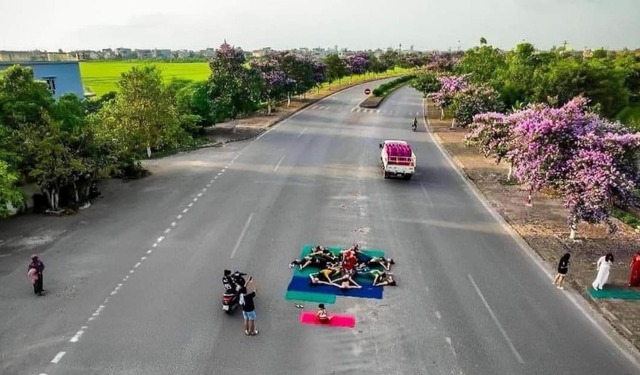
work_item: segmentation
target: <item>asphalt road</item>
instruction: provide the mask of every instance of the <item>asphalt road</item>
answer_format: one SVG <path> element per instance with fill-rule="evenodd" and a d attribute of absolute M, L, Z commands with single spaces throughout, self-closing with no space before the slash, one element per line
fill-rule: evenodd
<path fill-rule="evenodd" d="M 33 297 L 25 278 L 26 265 L 3 257 L 16 267 L 3 267 L 0 286 L 0 372 L 8 374 L 554 374 L 638 374 L 638 370 L 584 314 L 566 297 L 516 244 L 456 174 L 422 126 L 417 134 L 410 131 L 411 119 L 422 111 L 420 94 L 409 88 L 399 89 L 376 110 L 363 111 L 356 106 L 364 97 L 360 86 L 324 100 L 284 122 L 256 140 L 179 155 L 152 162 L 153 177 L 127 183 L 112 181 L 105 186 L 106 198 L 74 220 L 72 227 L 44 250 L 46 297 Z M 356 329 L 335 329 L 298 324 L 299 310 L 283 298 L 291 273 L 286 264 L 299 254 L 302 244 L 347 245 L 357 240 L 366 247 L 382 249 L 395 259 L 399 287 L 386 287 L 383 300 L 340 298 L 329 310 L 357 315 Z M 228 317 L 220 310 L 221 273 L 227 267 L 252 273 L 260 286 L 256 302 L 258 337 L 245 337 L 240 313 Z M 411 143 L 418 158 L 418 172 L 412 181 L 383 180 L 379 166 L 379 142 L 384 139 L 405 139 Z"/>

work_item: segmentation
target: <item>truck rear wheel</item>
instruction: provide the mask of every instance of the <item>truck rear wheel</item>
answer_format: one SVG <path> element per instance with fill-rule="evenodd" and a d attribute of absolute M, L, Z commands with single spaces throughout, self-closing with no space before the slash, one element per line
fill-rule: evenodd
<path fill-rule="evenodd" d="M 411 179 L 413 175 L 411 174 L 405 174 L 404 177 L 405 180 L 411 180 Z"/>
<path fill-rule="evenodd" d="M 384 179 L 388 179 L 389 177 L 389 175 L 387 171 L 383 169 L 382 171 L 383 173 L 383 177 Z"/>

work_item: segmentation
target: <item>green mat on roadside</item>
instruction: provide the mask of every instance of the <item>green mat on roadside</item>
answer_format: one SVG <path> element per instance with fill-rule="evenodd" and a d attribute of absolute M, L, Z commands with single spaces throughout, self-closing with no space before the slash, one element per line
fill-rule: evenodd
<path fill-rule="evenodd" d="M 631 288 L 608 288 L 601 290 L 595 290 L 589 287 L 589 293 L 593 298 L 602 299 L 613 299 L 636 300 L 640 300 L 640 293 L 637 289 Z"/>
<path fill-rule="evenodd" d="M 314 293 L 295 291 L 287 291 L 285 294 L 285 299 L 289 301 L 295 301 L 314 302 L 330 304 L 335 304 L 336 300 L 336 295 L 318 293 Z"/>
<path fill-rule="evenodd" d="M 294 276 L 307 276 L 312 273 L 318 272 L 318 269 L 313 267 L 308 267 L 300 271 L 298 267 L 294 267 Z M 364 253 L 374 257 L 384 257 L 384 251 L 375 249 L 366 249 L 362 251 L 365 252 Z M 300 260 L 301 259 L 308 255 L 311 251 L 314 245 L 304 245 L 302 249 L 300 256 Z M 337 247 L 325 247 L 334 254 L 338 255 L 343 248 Z"/>

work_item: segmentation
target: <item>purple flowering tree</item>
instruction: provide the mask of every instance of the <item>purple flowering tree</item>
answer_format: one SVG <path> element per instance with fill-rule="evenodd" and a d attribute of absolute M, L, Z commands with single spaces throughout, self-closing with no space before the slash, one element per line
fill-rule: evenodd
<path fill-rule="evenodd" d="M 640 177 L 638 170 L 636 151 L 640 144 L 640 133 L 631 134 L 622 124 L 609 122 L 588 111 L 587 100 L 581 97 L 576 97 L 560 108 L 552 108 L 546 105 L 534 105 L 508 116 L 507 121 L 513 123 L 513 146 L 507 155 L 514 162 L 514 174 L 522 183 L 526 183 L 532 193 L 546 187 L 554 189 L 562 194 L 564 206 L 569 210 L 570 238 L 574 239 L 578 221 L 592 223 L 607 222 L 612 230 L 616 229 L 609 221 L 610 210 L 616 204 L 624 205 L 629 204 L 635 200 L 633 192 Z"/>
<path fill-rule="evenodd" d="M 466 126 L 472 122 L 475 115 L 488 112 L 498 112 L 503 111 L 504 107 L 500 99 L 500 95 L 496 90 L 489 86 L 481 85 L 470 85 L 470 86 L 456 93 L 453 97 L 451 104 L 453 111 L 453 117 L 454 123 L 462 127 Z"/>
<path fill-rule="evenodd" d="M 251 67 L 257 71 L 261 78 L 260 93 L 260 98 L 267 103 L 268 115 L 270 115 L 272 110 L 273 105 L 277 102 L 284 99 L 287 95 L 289 83 L 288 79 L 280 67 L 278 61 L 268 56 L 262 59 L 254 60 L 251 63 Z"/>
<path fill-rule="evenodd" d="M 441 110 L 441 119 L 444 119 L 444 109 L 452 104 L 454 96 L 461 91 L 466 90 L 469 86 L 468 75 L 462 75 L 460 76 L 442 76 L 439 78 L 440 84 L 440 90 L 430 95 L 432 99 L 440 108 Z"/>
<path fill-rule="evenodd" d="M 512 159 L 508 156 L 513 146 L 513 132 L 512 134 L 513 123 L 509 121 L 507 116 L 502 113 L 490 112 L 479 114 L 474 116 L 473 121 L 469 126 L 470 131 L 465 137 L 464 141 L 466 146 L 471 147 L 477 147 L 482 154 L 486 157 L 495 158 L 497 165 L 503 160 L 509 161 L 509 171 L 507 177 L 507 181 L 511 180 L 513 169 L 513 164 Z"/>
<path fill-rule="evenodd" d="M 369 64 L 368 55 L 364 52 L 356 52 L 356 53 L 345 57 L 344 60 L 346 64 L 350 77 L 350 82 L 354 74 L 363 74 L 368 68 Z"/>
<path fill-rule="evenodd" d="M 451 72 L 459 65 L 462 58 L 463 54 L 462 52 L 436 51 L 427 56 L 427 68 L 439 72 L 445 73 Z"/>

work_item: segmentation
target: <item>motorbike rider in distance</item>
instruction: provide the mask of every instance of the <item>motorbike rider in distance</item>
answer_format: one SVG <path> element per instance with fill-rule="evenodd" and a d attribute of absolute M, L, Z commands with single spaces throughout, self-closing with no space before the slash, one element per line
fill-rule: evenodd
<path fill-rule="evenodd" d="M 418 118 L 414 117 L 412 125 L 412 130 L 415 131 L 417 130 L 417 119 Z"/>

